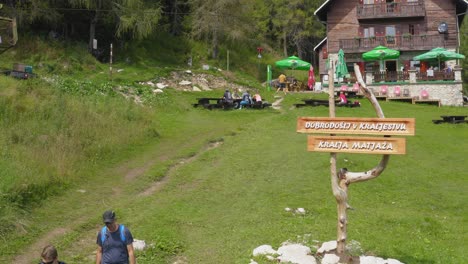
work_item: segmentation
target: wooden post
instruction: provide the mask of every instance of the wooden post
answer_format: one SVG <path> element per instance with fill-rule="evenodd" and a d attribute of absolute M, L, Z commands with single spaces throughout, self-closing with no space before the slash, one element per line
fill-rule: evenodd
<path fill-rule="evenodd" d="M 347 209 L 351 208 L 348 203 L 348 187 L 351 183 L 369 180 L 378 177 L 385 169 L 388 163 L 390 155 L 384 155 L 377 166 L 370 170 L 365 172 L 348 172 L 346 168 L 343 168 L 336 174 L 336 155 L 331 163 L 333 168 L 331 169 L 332 175 L 332 183 L 333 193 L 337 201 L 338 214 L 337 254 L 341 257 L 345 257 L 345 252 L 347 236 Z M 354 63 L 354 69 L 361 91 L 364 95 L 371 103 L 379 118 L 383 118 L 385 117 L 381 108 L 375 96 L 369 90 L 364 82 L 358 65 Z"/>
<path fill-rule="evenodd" d="M 406 140 L 399 138 L 390 138 L 390 136 L 415 135 L 415 118 L 386 118 L 374 94 L 369 90 L 364 82 L 358 65 L 354 63 L 354 69 L 361 93 L 368 99 L 376 112 L 377 118 L 337 118 L 335 114 L 334 67 L 335 62 L 331 60 L 328 72 L 329 78 L 329 117 L 299 117 L 296 131 L 302 133 L 314 133 L 321 134 L 330 133 L 330 136 L 316 136 L 308 138 L 308 151 L 315 151 L 330 152 L 330 169 L 333 194 L 337 202 L 337 213 L 338 217 L 337 230 L 337 246 L 336 253 L 340 258 L 340 262 L 349 262 L 346 252 L 347 228 L 347 209 L 351 208 L 348 203 L 348 188 L 351 183 L 366 181 L 378 177 L 385 169 L 389 161 L 390 154 L 406 154 Z M 383 154 L 380 162 L 372 169 L 361 172 L 351 172 L 342 167 L 338 172 L 336 167 L 337 159 L 337 152 Z M 335 136 L 338 134 L 354 134 L 383 135 L 383 138 L 369 137 Z"/>

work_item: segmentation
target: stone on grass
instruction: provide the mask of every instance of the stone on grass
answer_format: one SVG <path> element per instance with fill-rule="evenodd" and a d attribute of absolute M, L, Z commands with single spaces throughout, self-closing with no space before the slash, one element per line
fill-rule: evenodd
<path fill-rule="evenodd" d="M 277 253 L 272 247 L 273 246 L 267 245 L 261 245 L 253 250 L 253 256 L 264 255 L 273 255 Z"/>
<path fill-rule="evenodd" d="M 202 90 L 196 86 L 193 86 L 192 89 L 194 91 L 199 92 Z"/>
<path fill-rule="evenodd" d="M 405 264 L 395 259 L 387 259 L 386 262 L 386 264 Z"/>
<path fill-rule="evenodd" d="M 306 212 L 304 208 L 297 208 L 295 212 L 299 214 L 305 214 Z"/>
<path fill-rule="evenodd" d="M 252 259 L 250 259 L 250 263 L 248 264 L 259 264 L 257 262 Z"/>
<path fill-rule="evenodd" d="M 184 81 L 186 80 L 179 82 L 179 85 L 189 85 L 192 83 L 189 81 Z"/>
<path fill-rule="evenodd" d="M 168 86 L 162 83 L 157 83 L 156 86 L 157 88 L 162 89 L 166 88 Z"/>
<path fill-rule="evenodd" d="M 315 264 L 317 263 L 314 257 L 310 255 L 311 251 L 309 247 L 299 244 L 287 244 L 280 247 L 277 252 L 280 256 L 277 259 L 281 262 L 290 262 L 298 264 Z"/>
<path fill-rule="evenodd" d="M 360 256 L 360 264 L 385 264 L 387 263 L 383 258 L 371 256 Z"/>
<path fill-rule="evenodd" d="M 329 242 L 324 242 L 320 248 L 318 249 L 317 253 L 322 254 L 326 252 L 330 252 L 331 251 L 336 250 L 337 246 L 337 242 L 335 241 L 327 241 Z"/>
<path fill-rule="evenodd" d="M 153 89 L 153 93 L 163 93 L 163 90 L 159 89 L 155 89 L 154 91 Z"/>
<path fill-rule="evenodd" d="M 338 264 L 340 259 L 341 258 L 334 254 L 325 254 L 321 262 L 321 264 Z"/>
<path fill-rule="evenodd" d="M 136 239 L 134 239 L 133 244 L 133 246 L 135 250 L 139 250 L 141 251 L 145 249 L 146 248 L 146 244 L 145 241 Z"/>

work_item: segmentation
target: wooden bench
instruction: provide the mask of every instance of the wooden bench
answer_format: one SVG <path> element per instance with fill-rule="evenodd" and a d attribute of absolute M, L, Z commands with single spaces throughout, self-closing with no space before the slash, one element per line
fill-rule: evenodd
<path fill-rule="evenodd" d="M 413 98 L 411 97 L 388 97 L 387 96 L 386 101 L 402 101 L 406 102 L 413 103 Z"/>
<path fill-rule="evenodd" d="M 434 104 L 438 105 L 439 108 L 441 105 L 440 99 L 413 99 L 413 104 L 419 103 Z"/>

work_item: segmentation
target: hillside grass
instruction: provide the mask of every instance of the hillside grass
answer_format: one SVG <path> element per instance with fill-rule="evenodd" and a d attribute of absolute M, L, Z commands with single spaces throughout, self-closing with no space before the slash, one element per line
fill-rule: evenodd
<path fill-rule="evenodd" d="M 188 263 L 248 263 L 255 247 L 268 243 L 277 249 L 285 240 L 301 242 L 309 246 L 336 239 L 336 202 L 331 192 L 328 154 L 306 152 L 306 135 L 295 133 L 297 116 L 328 116 L 328 107 L 292 107 L 304 98 L 327 98 L 326 94 L 287 94 L 282 103 L 282 109 L 214 111 L 191 107 L 199 96 L 220 96 L 221 91 L 193 93 L 167 89 L 163 95 L 154 95 L 150 89 L 137 85 L 135 81 L 159 78 L 182 66 L 163 67 L 154 61 L 137 60 L 116 62 L 115 69 L 123 69 L 109 78 L 106 65 L 95 62 L 81 47 L 28 42 L 22 44 L 24 49 L 42 51 L 34 56 L 28 56 L 13 50 L 6 53 L 0 67 L 10 68 L 14 61 L 37 65 L 36 73 L 42 78 L 21 81 L 0 75 L 0 146 L 2 158 L 0 162 L 0 236 L 0 262 L 13 263 L 14 257 L 31 249 L 39 255 L 43 245 L 30 249 L 35 242 L 52 243 L 58 247 L 61 258 L 68 263 L 93 263 L 96 231 L 100 229 L 102 211 L 111 208 L 116 210 L 120 221 L 130 228 L 135 238 L 144 240 L 151 245 L 149 249 L 137 253 L 138 263 L 172 263 L 176 260 L 184 260 Z M 416 136 L 407 137 L 407 155 L 392 156 L 388 167 L 379 178 L 350 186 L 350 204 L 356 209 L 349 212 L 348 240 L 360 241 L 365 254 L 398 259 L 405 263 L 463 263 L 468 257 L 465 249 L 467 217 L 466 201 L 466 124 L 434 124 L 430 121 L 444 115 L 467 115 L 467 108 L 414 105 L 395 102 L 381 102 L 386 117 L 416 117 Z M 375 155 L 338 154 L 338 166 L 354 171 L 364 171 L 376 165 L 380 157 Z M 376 117 L 368 101 L 361 100 L 362 108 L 336 108 L 337 116 L 360 117 Z M 216 72 L 224 77 L 261 89 L 251 74 Z M 159 180 L 164 180 L 161 189 L 148 196 L 140 195 Z M 142 97 L 143 105 L 124 98 L 119 91 Z M 285 207 L 306 209 L 306 215 L 296 215 L 284 211 Z M 272 103 L 275 93 L 262 89 L 262 96 Z M 205 150 L 212 142 L 220 142 L 217 148 Z M 258 263 L 269 263 L 265 259 L 257 258 Z M 57 234 L 48 240 L 48 234 Z"/>

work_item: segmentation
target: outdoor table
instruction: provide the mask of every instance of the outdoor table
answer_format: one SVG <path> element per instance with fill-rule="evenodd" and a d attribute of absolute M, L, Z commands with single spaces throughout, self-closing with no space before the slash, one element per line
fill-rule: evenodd
<path fill-rule="evenodd" d="M 443 115 L 445 116 L 441 116 L 444 122 L 455 123 L 460 123 L 465 122 L 465 118 L 468 116 L 447 116 Z"/>
<path fill-rule="evenodd" d="M 215 97 L 212 98 L 208 97 L 205 97 L 201 98 L 196 98 L 198 102 L 199 103 L 193 104 L 194 107 L 201 106 L 208 109 L 219 108 L 229 109 L 230 108 L 238 108 L 242 99 L 238 98 L 234 99 L 232 104 L 226 104 L 223 102 L 223 98 Z"/>
<path fill-rule="evenodd" d="M 359 95 L 357 91 L 342 91 L 348 99 L 349 98 L 357 98 L 355 97 L 361 98 L 364 96 L 360 94 Z M 339 92 L 335 92 L 335 95 L 338 97 L 341 91 L 337 91 Z"/>
<path fill-rule="evenodd" d="M 328 100 L 314 99 L 303 99 L 301 100 L 305 103 L 299 104 L 295 104 L 296 107 L 309 106 L 321 106 L 321 105 L 325 106 L 329 106 L 329 102 Z M 335 104 L 339 103 L 339 100 L 335 100 Z"/>
<path fill-rule="evenodd" d="M 440 117 L 443 119 L 441 120 L 433 120 L 433 123 L 437 124 L 444 123 L 450 123 L 454 124 L 463 123 L 467 123 L 468 121 L 464 119 L 468 116 L 454 116 L 456 115 L 450 116 L 444 115 Z"/>

